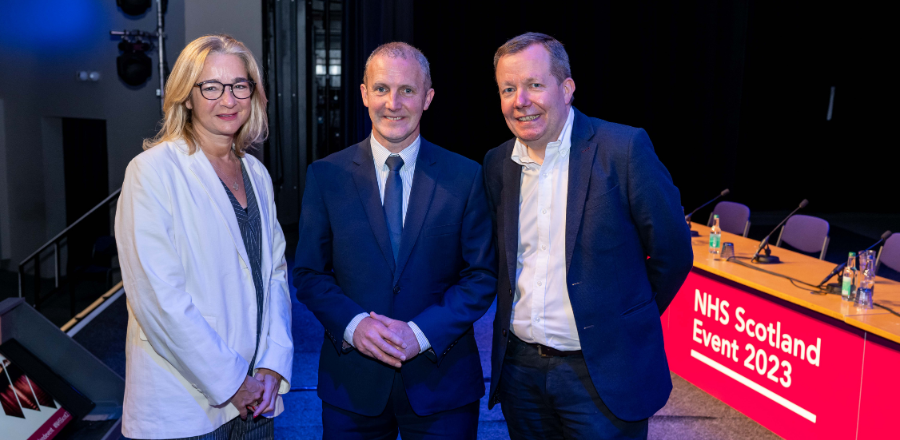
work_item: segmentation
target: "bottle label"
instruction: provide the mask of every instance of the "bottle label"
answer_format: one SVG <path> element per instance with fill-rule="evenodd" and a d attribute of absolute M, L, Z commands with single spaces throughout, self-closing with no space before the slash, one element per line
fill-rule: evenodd
<path fill-rule="evenodd" d="M 847 276 L 846 274 L 843 278 L 842 283 L 842 296 L 845 298 L 849 298 L 851 293 L 851 287 L 852 279 L 851 281 L 852 276 Z"/>
<path fill-rule="evenodd" d="M 721 239 L 720 235 L 716 234 L 710 234 L 710 248 L 714 248 L 716 249 L 720 247 L 720 239 Z"/>

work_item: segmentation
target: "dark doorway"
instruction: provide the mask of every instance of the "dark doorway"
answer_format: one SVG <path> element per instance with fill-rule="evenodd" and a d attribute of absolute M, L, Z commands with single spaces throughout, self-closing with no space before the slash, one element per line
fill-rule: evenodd
<path fill-rule="evenodd" d="M 71 225 L 92 208 L 109 195 L 107 153 L 106 120 L 62 118 L 66 215 L 66 225 Z M 110 235 L 109 215 L 98 214 L 90 217 L 68 234 L 67 241 L 68 254 L 67 263 L 67 274 L 73 274 L 77 268 L 90 264 L 94 244 L 99 237 Z"/>

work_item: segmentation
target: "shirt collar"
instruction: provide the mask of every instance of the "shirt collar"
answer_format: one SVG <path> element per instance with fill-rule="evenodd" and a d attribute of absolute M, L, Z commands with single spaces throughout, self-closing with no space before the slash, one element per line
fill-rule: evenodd
<path fill-rule="evenodd" d="M 574 119 L 574 109 L 570 107 L 566 121 L 564 126 L 557 141 L 548 143 L 546 152 L 550 154 L 558 154 L 561 156 L 566 156 L 571 148 L 571 136 Z M 517 138 L 510 158 L 519 165 L 523 165 L 536 162 L 528 155 L 527 146 Z"/>
<path fill-rule="evenodd" d="M 393 154 L 389 150 L 379 143 L 373 133 L 370 137 L 370 142 L 374 161 L 377 168 L 379 169 L 383 168 L 388 157 Z M 399 155 L 403 160 L 404 164 L 403 167 L 412 166 L 415 164 L 421 143 L 421 135 L 418 135 L 416 139 L 408 146 L 401 151 Z"/>

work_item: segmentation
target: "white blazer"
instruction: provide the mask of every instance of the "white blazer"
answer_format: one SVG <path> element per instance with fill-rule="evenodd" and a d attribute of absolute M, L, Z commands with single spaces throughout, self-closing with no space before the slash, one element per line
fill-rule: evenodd
<path fill-rule="evenodd" d="M 244 381 L 256 347 L 257 303 L 248 257 L 229 197 L 206 156 L 200 150 L 190 156 L 185 141 L 162 143 L 138 155 L 128 165 L 116 213 L 115 231 L 129 314 L 126 342 L 126 382 L 122 431 L 129 438 L 158 439 L 196 436 L 210 432 L 240 414 L 229 401 Z M 278 394 L 289 392 L 293 354 L 291 327 L 291 303 L 287 283 L 284 236 L 277 220 L 271 178 L 262 164 L 250 155 L 243 157 L 261 213 L 261 266 L 265 297 L 256 368 L 268 368 L 284 376 Z M 277 396 L 277 409 L 271 417 L 284 411 L 281 396 Z"/>

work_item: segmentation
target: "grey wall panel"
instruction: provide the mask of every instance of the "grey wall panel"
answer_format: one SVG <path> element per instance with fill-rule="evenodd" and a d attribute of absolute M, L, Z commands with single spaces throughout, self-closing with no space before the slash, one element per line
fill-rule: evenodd
<path fill-rule="evenodd" d="M 120 187 L 128 161 L 141 152 L 142 140 L 155 134 L 160 117 L 157 90 L 156 50 L 148 52 L 154 66 L 153 75 L 144 85 L 133 87 L 124 84 L 116 75 L 117 39 L 109 36 L 110 29 L 156 31 L 156 3 L 144 16 L 128 17 L 117 8 L 114 1 L 70 0 L 47 0 L 42 2 L 0 2 L 0 14 L 7 24 L 0 31 L 0 99 L 3 103 L 0 121 L 0 165 L 0 250 L 3 258 L 11 258 L 13 266 L 43 243 L 46 238 L 59 232 L 57 221 L 48 218 L 48 205 L 62 189 L 49 186 L 47 165 L 51 165 L 61 158 L 44 158 L 44 118 L 85 118 L 106 120 L 110 193 Z M 171 66 L 185 43 L 185 0 L 170 0 L 165 18 L 167 59 Z M 75 73 L 82 70 L 100 72 L 101 78 L 97 82 L 77 80 Z"/>
<path fill-rule="evenodd" d="M 184 15 L 185 19 L 185 43 L 189 42 L 203 35 L 225 33 L 244 43 L 256 58 L 257 62 L 261 64 L 261 57 L 263 52 L 262 31 L 263 20 L 262 15 L 262 0 L 191 0 L 185 3 Z"/>
<path fill-rule="evenodd" d="M 10 259 L 10 231 L 9 224 L 10 218 L 8 195 L 8 176 L 6 156 L 6 139 L 4 101 L 0 96 L 0 261 Z"/>

